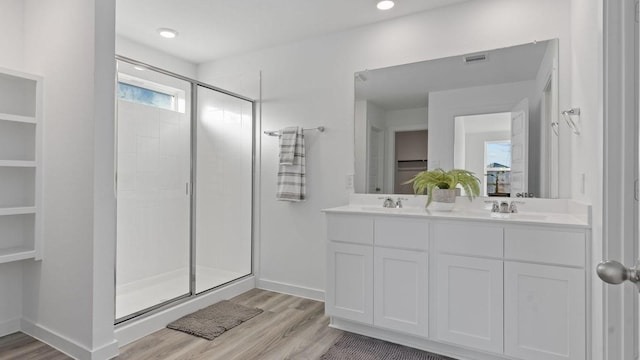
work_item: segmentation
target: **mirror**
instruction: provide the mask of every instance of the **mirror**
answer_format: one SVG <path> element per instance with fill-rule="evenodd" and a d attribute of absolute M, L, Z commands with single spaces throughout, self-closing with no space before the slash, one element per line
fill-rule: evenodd
<path fill-rule="evenodd" d="M 499 49 L 372 70 L 366 70 L 355 73 L 355 104 L 354 108 L 355 162 L 354 188 L 356 193 L 412 194 L 412 186 L 402 184 L 421 170 L 440 168 L 463 168 L 474 172 L 481 179 L 482 196 L 528 196 L 550 198 L 558 198 L 558 91 L 558 40 L 554 39 Z"/>

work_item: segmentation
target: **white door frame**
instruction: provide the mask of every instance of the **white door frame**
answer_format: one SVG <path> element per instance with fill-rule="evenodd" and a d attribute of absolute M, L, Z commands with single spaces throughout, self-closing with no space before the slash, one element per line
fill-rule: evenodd
<path fill-rule="evenodd" d="M 604 62 L 603 76 L 604 94 L 604 119 L 603 204 L 603 259 L 617 260 L 629 266 L 633 265 L 637 256 L 636 241 L 636 202 L 634 198 L 634 182 L 637 176 L 638 152 L 636 142 L 637 137 L 635 105 L 638 100 L 635 93 L 636 71 L 633 59 L 635 55 L 635 25 L 634 21 L 635 7 L 635 0 L 603 0 L 604 30 L 603 48 Z M 601 333 L 603 341 L 603 360 L 637 359 L 638 347 L 638 289 L 629 283 L 622 286 L 605 285 L 602 289 L 603 312 Z M 599 359 L 601 354 L 594 354 L 593 359 Z"/>

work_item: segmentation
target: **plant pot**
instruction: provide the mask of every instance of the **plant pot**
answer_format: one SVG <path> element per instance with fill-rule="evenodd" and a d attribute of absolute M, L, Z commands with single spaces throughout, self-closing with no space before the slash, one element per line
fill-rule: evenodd
<path fill-rule="evenodd" d="M 456 197 L 459 193 L 459 189 L 433 189 L 432 194 L 432 202 L 428 206 L 430 210 L 437 211 L 452 211 L 455 205 Z"/>

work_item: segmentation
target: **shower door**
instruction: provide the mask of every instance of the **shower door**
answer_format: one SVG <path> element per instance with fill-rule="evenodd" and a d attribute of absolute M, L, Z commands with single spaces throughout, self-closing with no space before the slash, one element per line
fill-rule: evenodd
<path fill-rule="evenodd" d="M 197 123 L 196 127 L 194 203 L 195 217 L 195 292 L 199 293 L 251 274 L 253 161 L 253 102 L 210 89 L 203 86 L 197 86 Z"/>
<path fill-rule="evenodd" d="M 148 69 L 143 71 L 126 62 L 118 61 L 117 147 L 117 250 L 116 273 L 116 322 L 125 320 L 173 300 L 190 294 L 190 177 L 191 149 L 190 96 L 191 86 L 189 82 Z"/>

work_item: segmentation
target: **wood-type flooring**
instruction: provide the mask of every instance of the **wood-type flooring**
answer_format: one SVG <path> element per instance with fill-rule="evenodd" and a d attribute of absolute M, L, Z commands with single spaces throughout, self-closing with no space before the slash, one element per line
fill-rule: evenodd
<path fill-rule="evenodd" d="M 329 320 L 324 314 L 324 303 L 316 301 L 258 289 L 253 289 L 230 300 L 240 304 L 263 309 L 263 313 L 228 331 L 212 341 L 165 328 L 125 346 L 120 349 L 119 360 L 169 360 L 173 359 L 206 360 L 275 360 L 292 359 L 307 360 L 318 359 L 335 342 L 342 332 L 328 327 Z M 70 358 L 47 345 L 22 333 L 17 333 L 0 338 L 0 360 L 65 360 Z"/>

